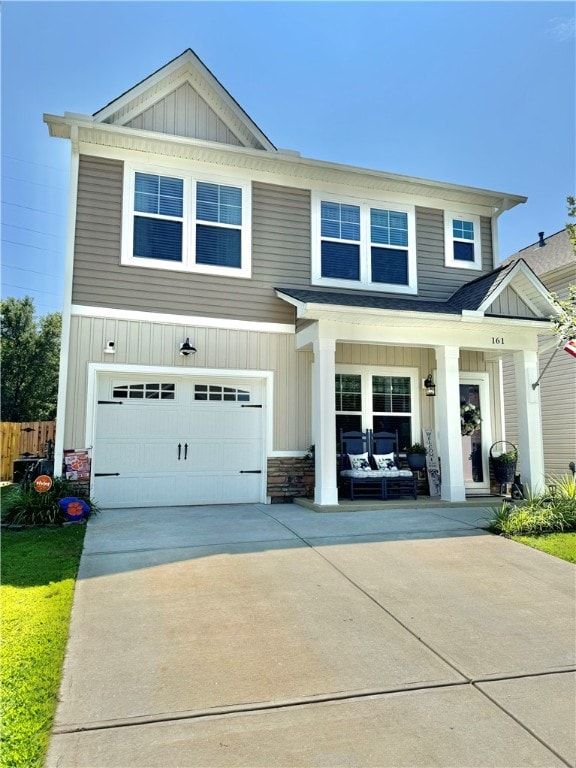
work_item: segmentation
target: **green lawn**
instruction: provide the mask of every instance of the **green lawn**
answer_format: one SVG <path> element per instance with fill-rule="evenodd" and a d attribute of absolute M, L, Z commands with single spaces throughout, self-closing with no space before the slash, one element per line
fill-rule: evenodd
<path fill-rule="evenodd" d="M 3 719 L 1 765 L 5 768 L 41 768 L 44 763 L 56 703 L 67 636 L 75 580 L 85 533 L 85 525 L 74 525 L 63 527 L 14 531 L 3 529 L 1 546 L 2 550 L 0 602 L 2 621 L 2 642 L 0 650 Z"/>
<path fill-rule="evenodd" d="M 545 552 L 572 563 L 576 563 L 576 532 L 567 532 L 563 533 L 553 533 L 543 534 L 536 536 L 512 536 L 514 540 Z"/>

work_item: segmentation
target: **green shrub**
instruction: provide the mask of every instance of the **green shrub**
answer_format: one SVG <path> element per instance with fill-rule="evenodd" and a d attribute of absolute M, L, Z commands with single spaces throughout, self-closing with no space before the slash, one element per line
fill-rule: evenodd
<path fill-rule="evenodd" d="M 75 497 L 84 501 L 90 506 L 90 514 L 99 511 L 97 504 L 90 499 L 82 485 L 64 478 L 54 478 L 52 488 L 44 493 L 39 493 L 30 485 L 14 485 L 3 498 L 2 522 L 11 525 L 41 525 L 60 524 L 66 521 L 65 512 L 57 505 L 60 500 L 67 497 Z"/>
<path fill-rule="evenodd" d="M 506 535 L 538 534 L 547 532 L 562 531 L 576 531 L 576 480 L 572 475 L 548 477 L 549 487 L 554 487 L 553 492 L 546 492 L 528 497 L 525 501 L 515 504 L 505 501 L 500 508 L 493 510 L 493 515 L 488 528 L 494 532 Z"/>

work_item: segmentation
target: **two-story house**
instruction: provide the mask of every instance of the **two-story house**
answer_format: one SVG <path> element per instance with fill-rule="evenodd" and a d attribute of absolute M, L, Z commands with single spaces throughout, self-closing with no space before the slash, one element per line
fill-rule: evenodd
<path fill-rule="evenodd" d="M 422 439 L 422 428 L 434 429 L 442 468 L 441 498 L 450 502 L 489 490 L 488 448 L 501 437 L 503 407 L 501 365 L 502 351 L 513 353 L 519 418 L 520 465 L 525 483 L 541 484 L 543 469 L 539 392 L 531 386 L 538 376 L 538 336 L 547 330 L 551 306 L 545 287 L 523 261 L 498 269 L 497 220 L 501 213 L 525 201 L 525 197 L 304 158 L 296 152 L 277 149 L 190 49 L 92 115 L 44 115 L 50 134 L 72 142 L 66 289 L 55 466 L 66 449 L 92 449 L 92 494 L 105 506 L 153 506 L 268 501 L 267 467 L 277 456 L 296 462 L 315 444 L 315 502 L 320 505 L 338 504 L 337 435 L 340 427 L 399 431 L 401 448 Z M 483 420 L 472 450 L 462 442 L 460 403 L 479 406 Z M 422 382 L 432 375 L 436 396 L 428 397 Z"/>

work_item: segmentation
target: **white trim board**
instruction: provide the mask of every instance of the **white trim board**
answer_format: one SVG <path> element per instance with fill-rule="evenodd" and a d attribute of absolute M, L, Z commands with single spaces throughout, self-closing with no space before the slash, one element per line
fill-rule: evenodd
<path fill-rule="evenodd" d="M 156 323 L 234 330 L 241 330 L 258 332 L 295 334 L 295 326 L 290 324 L 269 323 L 221 318 L 214 318 L 197 316 L 177 315 L 143 311 L 90 306 L 73 304 L 70 311 L 73 316 Z"/>

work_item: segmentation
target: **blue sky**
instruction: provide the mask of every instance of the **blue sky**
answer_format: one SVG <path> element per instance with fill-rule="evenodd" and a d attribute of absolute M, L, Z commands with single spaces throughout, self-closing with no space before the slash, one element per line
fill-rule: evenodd
<path fill-rule="evenodd" d="M 2 297 L 32 295 L 40 315 L 62 307 L 69 153 L 69 142 L 50 138 L 41 114 L 67 111 L 91 114 L 190 46 L 277 146 L 300 151 L 303 156 L 529 196 L 528 203 L 500 217 L 500 242 L 502 258 L 534 242 L 540 229 L 550 235 L 566 226 L 566 195 L 575 194 L 576 45 L 573 2 L 162 2 L 18 2 L 4 0 L 2 14 Z"/>

